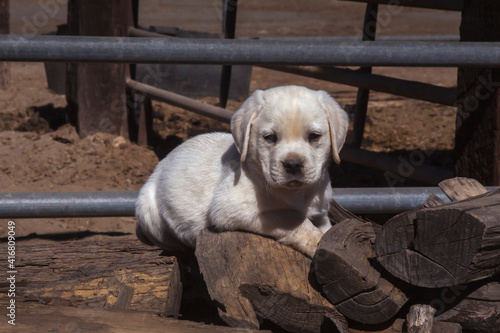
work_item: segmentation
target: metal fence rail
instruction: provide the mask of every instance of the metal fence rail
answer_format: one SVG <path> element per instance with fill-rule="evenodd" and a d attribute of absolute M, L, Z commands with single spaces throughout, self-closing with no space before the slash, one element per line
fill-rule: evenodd
<path fill-rule="evenodd" d="M 429 84 L 368 73 L 360 70 L 355 70 L 331 67 L 282 66 L 263 66 L 265 68 L 318 79 L 333 82 L 349 85 L 357 87 L 416 99 L 446 105 L 455 106 L 457 97 L 457 89 L 437 86 Z"/>
<path fill-rule="evenodd" d="M 349 1 L 366 3 L 379 4 L 383 4 L 397 6 L 417 7 L 422 8 L 434 9 L 456 11 L 461 11 L 464 7 L 465 0 L 409 0 L 340 0 L 343 1 Z"/>
<path fill-rule="evenodd" d="M 45 36 L 0 35 L 0 61 L 7 61 L 96 62 L 141 63 L 217 64 L 292 65 L 380 66 L 406 66 L 451 67 L 471 66 L 476 67 L 500 67 L 500 42 L 391 42 L 387 41 L 373 42 L 346 42 L 330 43 L 312 41 L 299 44 L 287 41 L 199 39 L 174 39 L 127 37 Z"/>
<path fill-rule="evenodd" d="M 135 216 L 135 203 L 138 195 L 137 191 L 104 191 L 100 192 L 58 192 L 0 193 L 0 218 L 4 219 L 27 218 L 94 217 L 129 216 Z M 355 213 L 394 213 L 421 208 L 429 195 L 433 193 L 445 201 L 449 201 L 438 187 L 417 187 L 413 188 L 335 188 L 333 198 L 343 207 Z M 489 190 L 497 189 L 497 187 L 490 187 Z"/>

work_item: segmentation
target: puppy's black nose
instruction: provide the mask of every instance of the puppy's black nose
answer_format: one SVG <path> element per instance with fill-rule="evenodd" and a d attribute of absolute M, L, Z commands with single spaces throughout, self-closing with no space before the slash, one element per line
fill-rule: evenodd
<path fill-rule="evenodd" d="M 287 173 L 291 174 L 295 174 L 300 173 L 303 167 L 303 160 L 299 158 L 290 158 L 283 161 L 282 162 L 284 168 Z"/>

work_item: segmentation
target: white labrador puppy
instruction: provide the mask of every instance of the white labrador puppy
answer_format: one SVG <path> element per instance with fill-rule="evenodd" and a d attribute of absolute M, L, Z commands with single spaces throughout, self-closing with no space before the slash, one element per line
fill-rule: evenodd
<path fill-rule="evenodd" d="M 231 121 L 232 134 L 216 133 L 200 135 L 187 141 L 175 149 L 159 163 L 154 172 L 141 190 L 136 205 L 137 224 L 135 228 L 140 241 L 167 249 L 177 248 L 183 244 L 195 248 L 197 234 L 203 229 L 212 226 L 220 230 L 241 230 L 269 236 L 312 257 L 323 234 L 331 225 L 327 215 L 332 192 L 327 168 L 331 159 L 340 164 L 339 152 L 345 140 L 348 127 L 348 117 L 335 100 L 323 91 L 314 91 L 300 86 L 285 86 L 254 92 L 234 115 Z"/>

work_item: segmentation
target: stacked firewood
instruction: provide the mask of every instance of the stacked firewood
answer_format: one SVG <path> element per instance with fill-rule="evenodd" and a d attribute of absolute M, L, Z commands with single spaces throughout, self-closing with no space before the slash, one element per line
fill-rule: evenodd
<path fill-rule="evenodd" d="M 476 181 L 465 178 L 455 178 L 441 182 L 440 187 L 452 202 L 445 203 L 435 195 L 430 196 L 423 208 L 397 215 L 382 226 L 363 220 L 333 203 L 331 218 L 334 226 L 323 236 L 313 261 L 292 249 L 269 239 L 247 233 L 235 232 L 219 233 L 204 231 L 198 239 L 196 255 L 211 297 L 218 305 L 220 317 L 231 326 L 257 329 L 262 319 L 268 319 L 290 332 L 318 332 L 322 331 L 355 332 L 445 332 L 449 333 L 465 331 L 482 332 L 500 332 L 500 284 L 496 275 L 500 270 L 500 190 L 489 192 Z"/>
<path fill-rule="evenodd" d="M 160 255 L 162 251 L 142 244 L 133 236 L 97 238 L 42 244 L 19 244 L 16 265 L 21 273 L 16 281 L 16 304 L 20 320 L 18 328 L 28 331 L 52 330 L 70 323 L 83 330 L 132 332 L 137 330 L 164 327 L 174 331 L 194 331 L 240 332 L 260 329 L 265 319 L 289 332 L 383 332 L 387 333 L 416 332 L 500 332 L 500 190 L 489 192 L 475 180 L 456 178 L 441 182 L 440 187 L 452 202 L 445 203 L 433 194 L 422 209 L 403 213 L 380 225 L 359 218 L 332 201 L 330 216 L 333 226 L 323 237 L 312 260 L 291 248 L 268 238 L 244 232 L 215 232 L 205 229 L 197 239 L 196 258 L 203 278 L 187 289 L 185 279 L 188 274 L 199 277 L 196 271 L 186 272 L 186 258 L 182 258 L 180 266 L 176 257 Z M 181 303 L 185 306 L 190 294 L 203 294 L 192 286 L 201 285 L 204 291 L 203 280 L 222 320 L 234 328 L 209 326 L 178 320 Z M 0 282 L 0 300 L 5 300 L 9 284 Z"/>

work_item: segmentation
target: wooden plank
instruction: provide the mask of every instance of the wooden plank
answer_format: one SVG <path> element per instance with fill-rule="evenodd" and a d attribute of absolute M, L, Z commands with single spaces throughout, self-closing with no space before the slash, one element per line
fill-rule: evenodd
<path fill-rule="evenodd" d="M 91 306 L 96 307 L 129 309 L 173 316 L 178 315 L 180 306 L 181 287 L 179 267 L 176 258 L 161 256 L 162 250 L 142 244 L 135 236 L 125 236 L 121 237 L 106 237 L 101 239 L 60 242 L 51 244 L 28 245 L 20 243 L 17 246 L 16 266 L 22 271 L 17 282 L 16 303 L 23 304 L 34 302 L 55 305 L 69 305 L 79 307 Z M 0 281 L 0 291 L 7 287 L 6 283 Z M 7 293 L 1 292 L 0 299 L 6 299 Z"/>
<path fill-rule="evenodd" d="M 100 132 L 110 133 L 128 138 L 125 77 L 128 72 L 125 64 L 101 63 L 68 64 L 67 94 L 69 118 L 77 128 L 79 134 L 83 137 Z M 131 0 L 111 0 L 107 1 L 91 0 L 70 0 L 68 4 L 68 27 L 71 35 L 94 36 L 126 36 L 128 25 L 132 25 L 130 14 L 132 5 Z"/>
<path fill-rule="evenodd" d="M 87 307 L 82 308 L 36 304 L 25 304 L 17 309 L 16 326 L 4 325 L 4 332 L 24 332 L 28 333 L 37 332 L 88 332 L 111 333 L 119 332 L 123 333 L 150 332 L 173 333 L 233 333 L 256 332 L 256 331 L 219 326 L 209 325 L 188 321 L 184 321 L 161 317 L 153 313 L 119 310 L 113 310 Z M 269 333 L 271 331 L 258 331 Z"/>
<path fill-rule="evenodd" d="M 458 94 L 459 102 L 457 111 L 455 149 L 457 158 L 455 168 L 457 175 L 476 179 L 484 185 L 500 185 L 500 93 L 499 89 L 500 83 L 500 68 L 459 68 L 458 75 Z M 463 10 L 460 31 L 461 41 L 500 41 L 500 2 L 487 0 L 471 0 L 466 2 Z"/>
<path fill-rule="evenodd" d="M 10 30 L 9 26 L 10 22 L 9 0 L 0 0 L 0 34 L 9 34 Z M 8 88 L 10 81 L 10 63 L 6 62 L 0 62 L 0 89 L 4 90 Z"/>

